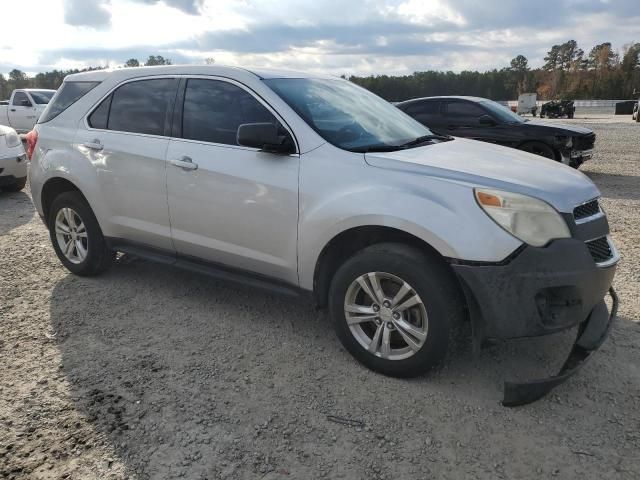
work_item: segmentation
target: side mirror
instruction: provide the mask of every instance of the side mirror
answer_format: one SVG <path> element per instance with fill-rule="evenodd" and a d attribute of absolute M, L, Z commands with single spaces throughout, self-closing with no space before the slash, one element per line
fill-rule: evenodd
<path fill-rule="evenodd" d="M 26 107 L 32 107 L 32 103 L 28 100 L 22 100 L 21 102 L 21 106 Z"/>
<path fill-rule="evenodd" d="M 486 114 L 479 117 L 478 121 L 481 126 L 495 126 L 496 124 L 495 120 L 489 115 Z"/>
<path fill-rule="evenodd" d="M 278 126 L 271 123 L 249 123 L 240 125 L 237 132 L 237 143 L 243 146 L 261 149 L 266 152 L 286 154 L 294 153 L 295 149 L 293 142 L 288 135 L 280 135 Z"/>

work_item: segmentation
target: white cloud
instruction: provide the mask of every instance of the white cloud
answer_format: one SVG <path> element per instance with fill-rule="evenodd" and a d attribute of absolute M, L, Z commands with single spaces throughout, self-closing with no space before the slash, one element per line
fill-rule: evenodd
<path fill-rule="evenodd" d="M 3 21 L 0 30 L 0 73 L 16 68 L 30 72 L 104 64 L 119 65 L 132 56 L 142 61 L 150 54 L 160 54 L 175 61 L 199 63 L 212 56 L 217 63 L 248 64 L 322 71 L 339 74 L 404 74 L 432 68 L 445 70 L 484 69 L 506 66 L 512 57 L 523 53 L 534 66 L 540 64 L 545 53 L 552 45 L 574 38 L 586 52 L 595 44 L 610 40 L 616 49 L 631 41 L 639 41 L 640 11 L 635 0 L 619 0 L 605 5 L 599 0 L 538 0 L 531 2 L 499 0 L 315 0 L 48 0 L 23 0 L 2 3 Z M 28 26 L 13 20 L 23 16 L 30 11 Z"/>

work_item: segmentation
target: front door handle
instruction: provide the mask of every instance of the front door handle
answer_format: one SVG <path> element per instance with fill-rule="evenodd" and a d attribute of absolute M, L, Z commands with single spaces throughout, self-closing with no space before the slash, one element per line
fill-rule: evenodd
<path fill-rule="evenodd" d="M 170 160 L 170 163 L 175 166 L 181 168 L 185 170 L 195 170 L 198 168 L 198 164 L 194 163 L 191 158 L 187 156 L 184 156 L 179 159 Z"/>
<path fill-rule="evenodd" d="M 98 139 L 95 139 L 91 142 L 86 142 L 82 144 L 85 147 L 89 149 L 97 151 L 101 151 L 104 147 Z"/>

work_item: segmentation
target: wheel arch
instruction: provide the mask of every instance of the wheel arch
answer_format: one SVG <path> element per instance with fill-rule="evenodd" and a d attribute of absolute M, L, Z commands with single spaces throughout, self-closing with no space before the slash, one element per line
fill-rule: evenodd
<path fill-rule="evenodd" d="M 389 226 L 375 225 L 360 225 L 345 230 L 337 234 L 327 242 L 321 251 L 316 261 L 313 276 L 313 292 L 315 300 L 320 307 L 326 307 L 328 299 L 328 293 L 331 280 L 339 267 L 345 260 L 357 252 L 371 245 L 382 243 L 398 243 L 414 247 L 433 258 L 439 258 L 455 278 L 454 273 L 446 259 L 439 251 L 426 241 L 413 234 L 401 229 Z"/>
<path fill-rule="evenodd" d="M 554 160 L 561 161 L 562 157 L 560 151 L 551 144 L 547 143 L 546 141 L 540 140 L 524 140 L 516 147 L 519 149 L 524 151 L 523 149 L 526 145 L 535 144 L 539 144 L 544 146 L 548 148 L 553 152 L 554 156 Z"/>
<path fill-rule="evenodd" d="M 78 192 L 89 205 L 89 203 L 86 197 L 77 185 L 68 179 L 63 177 L 55 176 L 46 180 L 42 187 L 40 199 L 45 222 L 48 226 L 49 210 L 56 197 L 65 192 L 74 191 Z"/>

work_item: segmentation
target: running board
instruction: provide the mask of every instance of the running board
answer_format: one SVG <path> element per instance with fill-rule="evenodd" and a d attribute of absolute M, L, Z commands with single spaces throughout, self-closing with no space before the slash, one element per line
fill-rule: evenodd
<path fill-rule="evenodd" d="M 304 290 L 276 279 L 264 276 L 250 272 L 196 259 L 177 256 L 173 253 L 150 247 L 134 244 L 117 238 L 110 238 L 106 241 L 112 250 L 120 252 L 154 262 L 172 266 L 198 273 L 226 282 L 244 285 L 263 290 L 288 296 L 299 296 Z"/>

